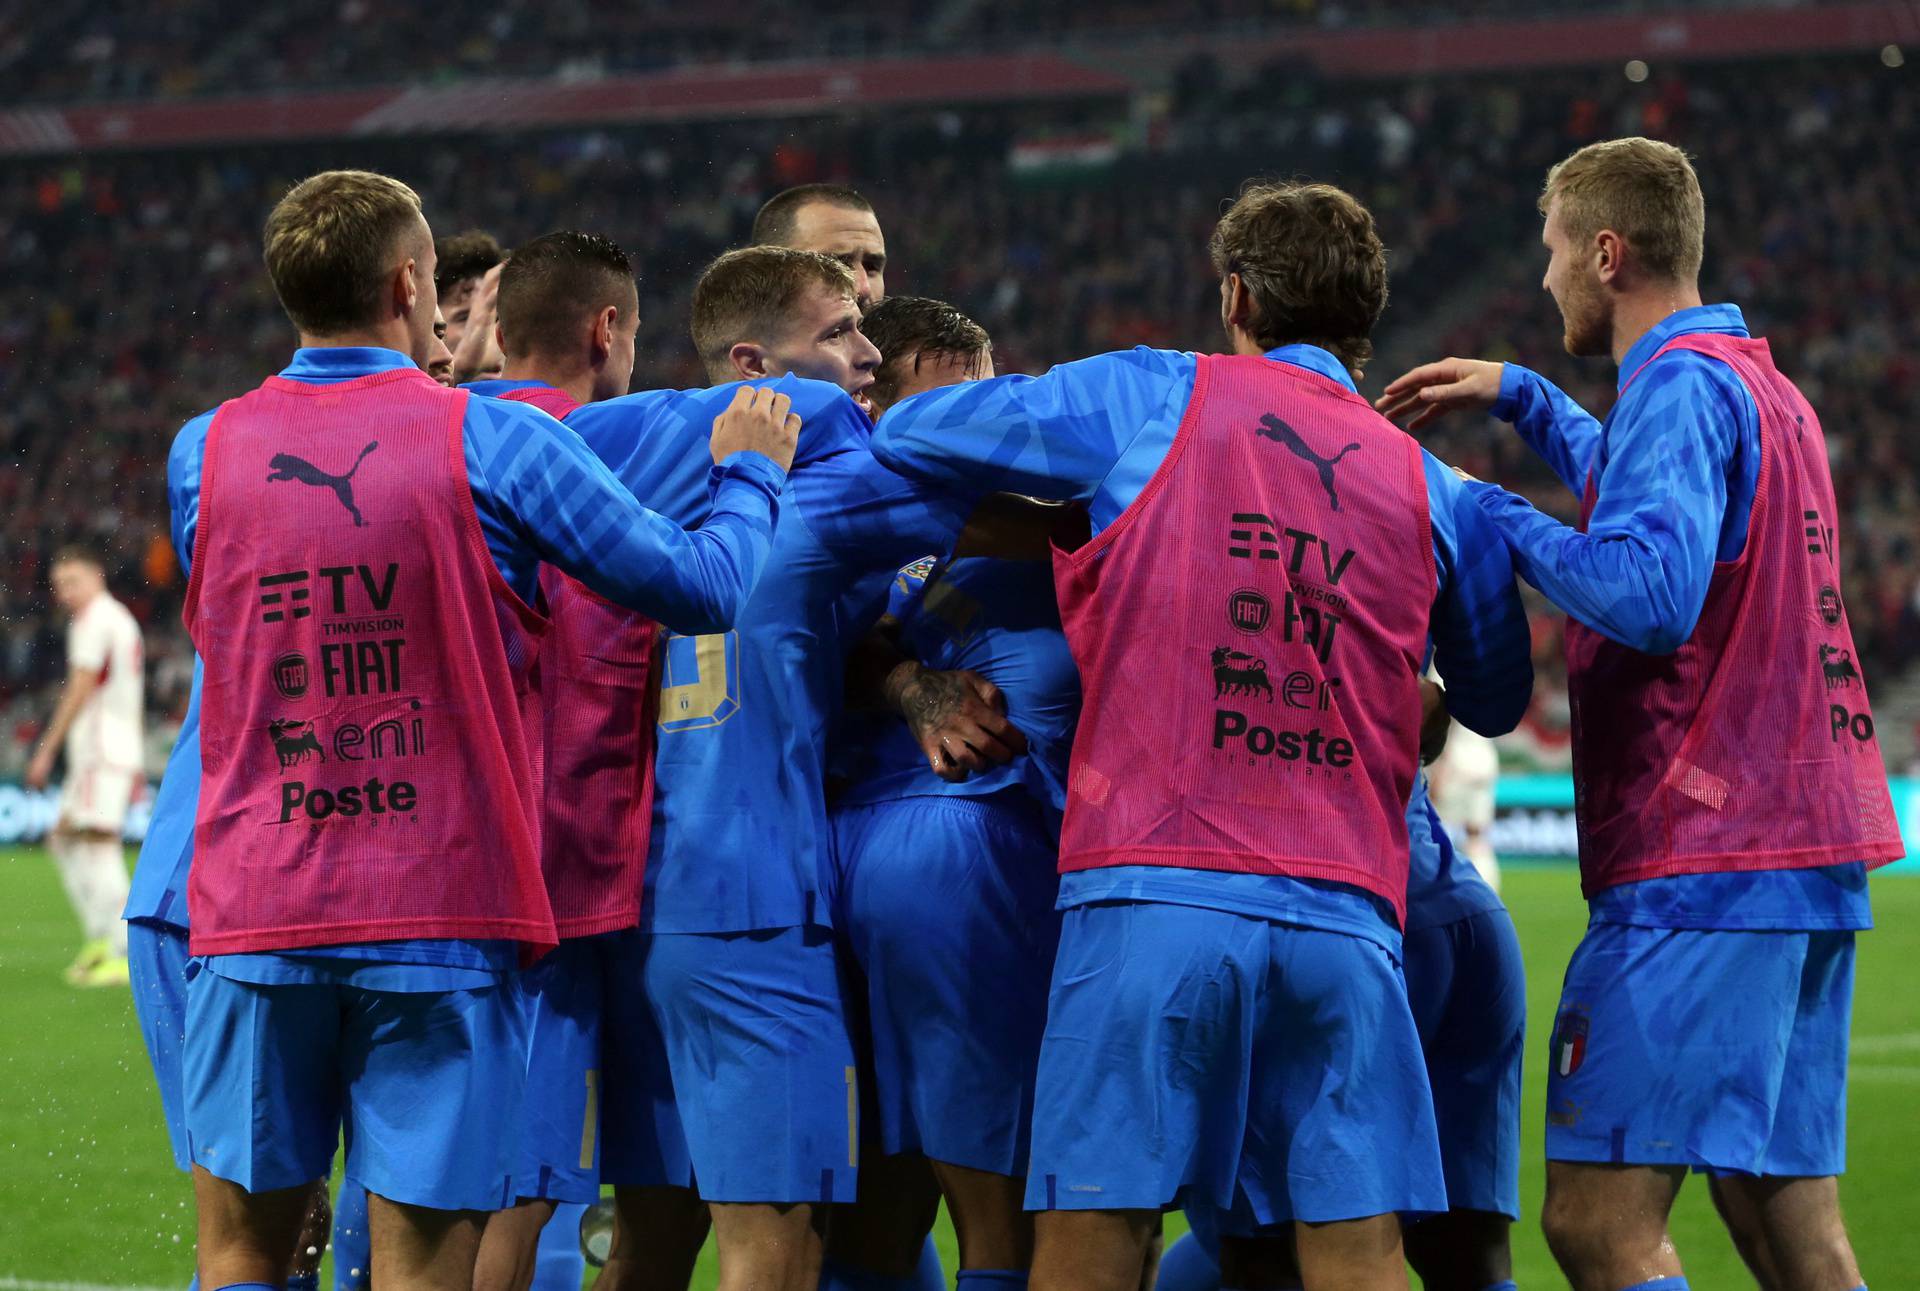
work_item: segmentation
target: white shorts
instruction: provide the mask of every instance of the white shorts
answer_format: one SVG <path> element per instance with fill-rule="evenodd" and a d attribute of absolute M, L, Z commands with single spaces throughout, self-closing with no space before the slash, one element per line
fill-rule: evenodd
<path fill-rule="evenodd" d="M 144 777 L 141 771 L 98 764 L 72 766 L 61 790 L 58 819 L 64 829 L 107 832 L 117 837 L 123 833 L 130 805 L 144 788 Z"/>

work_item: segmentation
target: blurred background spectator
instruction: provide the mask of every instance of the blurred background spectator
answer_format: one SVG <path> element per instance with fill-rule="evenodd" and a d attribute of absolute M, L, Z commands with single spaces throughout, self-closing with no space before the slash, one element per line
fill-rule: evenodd
<path fill-rule="evenodd" d="M 1890 50 L 1784 60 L 1545 70 L 1443 77 L 1334 78 L 1287 60 L 1229 76 L 1208 53 L 1188 54 L 1152 91 L 1066 102 L 759 120 L 0 159 L 0 664 L 0 777 L 16 771 L 63 667 L 44 577 L 49 553 L 79 539 L 111 552 L 110 584 L 147 627 L 157 759 L 184 701 L 192 656 L 177 619 L 184 586 L 168 540 L 163 463 L 178 425 L 283 365 L 294 340 L 259 267 L 259 221 L 290 181 L 329 165 L 373 166 L 415 185 L 438 232 L 484 227 L 508 245 L 560 226 L 594 229 L 619 239 L 641 270 L 638 388 L 702 382 L 683 324 L 692 279 L 706 259 L 743 238 L 758 204 L 776 188 L 817 179 L 853 183 L 874 200 L 890 243 L 889 288 L 948 298 L 991 329 L 1001 370 L 1037 372 L 1056 362 L 1133 344 L 1209 349 L 1218 340 L 1217 295 L 1204 244 L 1224 199 L 1249 175 L 1308 175 L 1346 185 L 1374 209 L 1393 255 L 1393 296 L 1363 390 L 1371 394 L 1408 364 L 1449 353 L 1524 361 L 1604 415 L 1613 398 L 1612 366 L 1563 356 L 1558 315 L 1538 284 L 1544 264 L 1533 201 L 1547 165 L 1596 137 L 1648 133 L 1695 154 L 1710 207 L 1704 297 L 1737 301 L 1823 416 L 1844 517 L 1845 594 L 1889 757 L 1905 763 L 1920 703 L 1911 665 L 1920 649 L 1920 440 L 1907 432 L 1920 408 L 1919 96 Z M 698 23 L 666 3 L 434 7 L 430 31 L 408 7 L 302 0 L 265 10 L 218 0 L 150 7 L 117 1 L 68 9 L 7 4 L 0 11 L 0 99 L 165 95 L 446 75 L 634 67 L 711 56 L 763 56 L 853 52 L 1134 33 L 1165 17 L 1165 6 L 767 4 L 738 0 L 703 5 Z M 1571 518 L 1574 500 L 1505 428 L 1477 420 L 1448 423 L 1427 441 L 1443 458 Z M 1423 20 L 1426 5 L 1208 0 L 1190 21 L 1227 31 Z M 1533 722 L 1515 746 L 1552 763 L 1565 738 L 1556 619 L 1536 623 L 1542 681 Z M 1456 14 L 1588 9 L 1569 0 L 1477 0 Z M 724 15 L 752 19 L 735 45 L 703 44 Z"/>

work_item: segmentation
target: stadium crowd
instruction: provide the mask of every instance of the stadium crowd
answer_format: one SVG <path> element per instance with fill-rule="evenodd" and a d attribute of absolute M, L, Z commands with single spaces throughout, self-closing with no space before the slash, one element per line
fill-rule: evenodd
<path fill-rule="evenodd" d="M 1554 349 L 1530 204 L 1544 165 L 1604 134 L 1643 132 L 1695 152 L 1716 213 L 1703 283 L 1707 297 L 1744 300 L 1758 332 L 1776 337 L 1825 416 L 1850 529 L 1846 591 L 1865 667 L 1882 692 L 1920 649 L 1920 556 L 1915 489 L 1920 451 L 1905 433 L 1920 381 L 1920 260 L 1908 211 L 1916 195 L 1909 161 L 1920 127 L 1905 75 L 1861 58 L 1667 68 L 1642 85 L 1596 70 L 1475 81 L 1339 83 L 1281 65 L 1234 89 L 1193 67 L 1163 116 L 1139 127 L 1116 104 L 490 137 L 16 161 L 0 164 L 0 400 L 0 452 L 15 467 L 0 478 L 0 775 L 18 765 L 61 659 L 45 586 L 48 555 L 65 541 L 92 541 L 111 553 L 111 582 L 148 627 L 152 704 L 163 714 L 183 706 L 189 660 L 177 624 L 182 585 L 166 542 L 160 465 L 178 423 L 281 359 L 288 332 L 258 267 L 258 213 L 299 173 L 349 161 L 380 166 L 418 186 L 441 228 L 486 227 L 509 245 L 561 224 L 605 230 L 633 251 L 642 282 L 637 389 L 702 380 L 683 326 L 693 271 L 739 238 L 767 191 L 814 179 L 858 182 L 895 233 L 893 283 L 956 302 L 992 331 L 1000 369 L 1037 372 L 1058 361 L 1136 344 L 1208 348 L 1217 334 L 1216 303 L 1193 270 L 1222 198 L 1248 169 L 1328 176 L 1369 201 L 1393 255 L 1393 294 L 1372 379 L 1430 350 L 1522 358 L 1603 412 L 1612 396 L 1605 364 L 1576 364 Z M 1572 502 L 1513 437 L 1448 424 L 1434 448 L 1473 473 L 1531 484 L 1542 503 L 1568 514 Z M 1091 134 L 1116 140 L 1113 157 L 1082 169 L 1032 170 L 1012 160 L 1020 143 Z"/>
<path fill-rule="evenodd" d="M 184 98 L 242 91 L 555 74 L 577 78 L 647 71 L 690 63 L 993 50 L 1011 38 L 1029 46 L 1054 41 L 1137 40 L 1205 27 L 1267 32 L 1285 23 L 1332 28 L 1364 24 L 1452 22 L 1558 11 L 1637 11 L 1724 7 L 1728 0 L 1654 4 L 1647 0 L 1465 0 L 1442 8 L 1409 0 L 1207 0 L 1182 7 L 1179 25 L 1169 25 L 1165 6 L 1131 0 L 1114 3 L 914 3 L 885 5 L 819 0 L 800 6 L 764 0 L 724 0 L 692 7 L 667 1 L 570 0 L 533 7 L 455 1 L 426 11 L 359 0 L 298 0 L 269 7 L 225 0 L 182 7 L 115 0 L 73 8 L 12 4 L 0 10 L 0 74 L 10 101 L 44 103 L 141 97 Z"/>
<path fill-rule="evenodd" d="M 723 1291 L 932 1291 L 930 1227 L 943 1199 L 959 1236 L 960 1291 L 1197 1291 L 1445 1285 L 1513 1291 L 1527 991 L 1519 936 L 1492 883 L 1454 850 L 1421 774 L 1454 723 L 1492 740 L 1541 702 L 1571 709 L 1586 928 L 1548 1037 L 1543 1235 L 1572 1284 L 1618 1291 L 1686 1291 L 1667 1212 L 1696 1170 L 1758 1282 L 1866 1290 L 1839 1211 L 1856 934 L 1874 926 L 1867 871 L 1905 855 L 1868 697 L 1916 653 L 1915 450 L 1899 433 L 1913 395 L 1917 251 L 1904 222 L 1915 117 L 1896 60 L 1837 59 L 1437 80 L 1337 80 L 1282 62 L 1238 84 L 1196 56 L 1162 97 L 863 116 L 61 158 L 0 165 L 0 507 L 0 702 L 21 745 L 62 659 L 42 584 L 69 610 L 65 689 L 23 779 L 46 786 L 58 742 L 69 767 L 48 847 L 87 937 L 68 981 L 131 988 L 175 1163 L 194 1180 L 197 1281 L 213 1291 L 314 1291 L 329 1227 L 340 1284 L 529 1291 L 543 1239 L 577 1261 L 572 1214 L 614 1188 L 605 1287 L 684 1286 L 710 1237 Z M 154 702 L 184 712 L 128 890 L 119 841 L 138 788 L 140 636 L 110 585 L 148 622 Z M 1530 662 L 1555 631 L 1519 582 L 1565 613 L 1563 696 L 1539 701 Z M 958 4 L 916 17 L 951 34 L 985 11 Z M 1161 1256 L 1160 1212 L 1176 1206 L 1193 1231 Z"/>

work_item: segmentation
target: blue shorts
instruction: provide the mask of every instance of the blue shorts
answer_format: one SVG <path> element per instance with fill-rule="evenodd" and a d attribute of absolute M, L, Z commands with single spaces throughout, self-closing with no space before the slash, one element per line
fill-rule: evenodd
<path fill-rule="evenodd" d="M 1523 957 L 1512 922 L 1505 910 L 1497 909 L 1405 934 L 1404 958 L 1408 997 L 1421 1041 L 1432 1092 L 1449 1208 L 1493 1212 L 1519 1219 L 1520 1110 L 1526 1002 Z"/>
<path fill-rule="evenodd" d="M 1055 911 L 1057 842 L 1023 796 L 1015 800 L 925 796 L 838 810 L 833 821 L 838 882 L 835 925 L 863 978 L 870 1056 L 869 1091 L 885 1153 L 919 1152 L 932 1159 L 1003 1175 L 1025 1174 L 1035 1074 L 1060 923 Z"/>
<path fill-rule="evenodd" d="M 512 1201 L 511 1173 L 525 1077 L 526 1031 L 517 992 L 507 983 L 477 990 L 393 993 L 340 984 L 260 985 L 222 977 L 196 960 L 189 964 L 186 1042 L 183 1061 L 186 1123 L 194 1163 L 255 1193 L 324 1179 L 344 1127 L 347 1177 L 372 1193 L 403 1204 L 450 1210 L 494 1210 Z"/>
<path fill-rule="evenodd" d="M 1161 1209 L 1176 1202 L 1229 1210 L 1237 1230 L 1287 1221 L 1330 1222 L 1391 1213 L 1435 1213 L 1447 1208 L 1429 1084 L 1400 969 L 1387 948 L 1367 939 L 1203 908 L 1144 902 L 1088 905 L 1066 912 L 1038 1072 L 1028 1209 Z"/>
<path fill-rule="evenodd" d="M 1854 933 L 1685 930 L 1594 923 L 1569 964 L 1551 1044 L 1547 1097 L 1546 1153 L 1550 1160 L 1686 1166 L 1702 1171 L 1775 1176 L 1831 1176 L 1843 1173 L 1847 1059 L 1854 969 Z"/>
<path fill-rule="evenodd" d="M 599 1121 L 602 1105 L 602 1014 L 605 995 L 620 986 L 609 981 L 611 941 L 618 933 L 568 939 L 516 980 L 528 1029 L 526 1088 L 514 1186 L 517 1197 L 588 1203 L 599 1198 Z"/>
<path fill-rule="evenodd" d="M 191 1170 L 182 1085 L 182 1054 L 185 1033 L 188 933 L 174 925 L 137 920 L 128 922 L 128 958 L 134 1008 L 158 1087 L 162 1112 L 175 1165 L 183 1171 Z"/>
<path fill-rule="evenodd" d="M 696 1187 L 704 1200 L 721 1203 L 834 1203 L 854 1201 L 858 1152 L 858 1084 L 831 932 L 814 926 L 724 934 L 622 932 L 612 936 L 610 952 L 624 987 L 606 997 L 605 1058 L 608 1090 L 603 1127 L 602 1178 L 613 1185 Z"/>

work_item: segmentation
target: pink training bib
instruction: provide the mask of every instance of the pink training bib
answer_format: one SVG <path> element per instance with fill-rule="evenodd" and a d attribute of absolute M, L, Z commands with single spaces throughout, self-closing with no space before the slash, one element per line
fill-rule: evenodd
<path fill-rule="evenodd" d="M 1798 389 L 1775 369 L 1766 341 L 1697 332 L 1670 340 L 1649 362 L 1672 350 L 1692 350 L 1728 364 L 1753 395 L 1759 412 L 1761 460 L 1745 548 L 1737 560 L 1716 564 L 1698 625 L 1678 651 L 1665 657 L 1640 653 L 1570 620 L 1566 635 L 1583 890 L 1588 896 L 1622 883 L 1663 875 L 1814 867 L 1840 862 L 1884 863 L 1903 855 L 1873 721 L 1841 596 L 1835 500 L 1820 421 Z M 1580 519 L 1584 530 L 1598 497 L 1590 476 Z"/>
<path fill-rule="evenodd" d="M 659 625 L 643 616 L 614 605 L 553 567 L 543 567 L 540 581 L 552 627 L 541 648 L 537 685 L 542 701 L 543 771 L 541 861 L 559 937 L 578 937 L 635 926 L 638 921 L 650 834 L 658 692 L 654 654 Z M 532 404 L 563 420 L 580 405 L 561 389 L 530 385 L 499 396 Z"/>
<path fill-rule="evenodd" d="M 528 673 L 544 623 L 505 584 L 486 547 L 467 481 L 461 430 L 468 397 L 408 367 L 327 386 L 276 378 L 218 410 L 206 442 L 186 623 L 204 663 L 201 742 L 204 766 L 189 894 L 195 955 L 412 938 L 515 938 L 537 953 L 557 940 L 536 848 L 536 786 L 523 719 Z"/>
<path fill-rule="evenodd" d="M 1065 631 L 1081 673 L 1086 701 L 1073 749 L 1061 851 L 1061 871 L 1139 864 L 1336 880 L 1378 894 L 1404 918 L 1408 860 L 1405 808 L 1417 764 L 1419 672 L 1437 583 L 1419 447 L 1339 383 L 1284 363 L 1257 357 L 1201 357 L 1191 401 L 1165 462 L 1134 503 L 1092 543 L 1055 561 Z"/>

